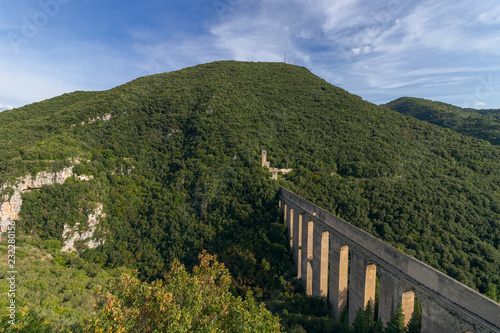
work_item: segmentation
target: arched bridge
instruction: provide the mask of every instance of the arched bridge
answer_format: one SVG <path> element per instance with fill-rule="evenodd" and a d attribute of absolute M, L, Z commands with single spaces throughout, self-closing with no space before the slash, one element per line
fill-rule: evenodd
<path fill-rule="evenodd" d="M 376 281 L 378 276 L 379 283 L 378 315 L 385 324 L 395 312 L 398 305 L 402 303 L 405 320 L 409 321 L 413 312 L 415 295 L 419 298 L 422 310 L 422 329 L 423 333 L 500 332 L 500 305 L 448 276 L 361 230 L 291 192 L 281 187 L 279 195 L 279 202 L 286 224 L 298 276 L 301 280 L 308 295 L 327 298 L 331 304 L 334 318 L 339 319 L 341 313 L 349 301 L 348 312 L 351 323 L 357 310 L 366 307 L 369 301 L 375 302 Z"/>

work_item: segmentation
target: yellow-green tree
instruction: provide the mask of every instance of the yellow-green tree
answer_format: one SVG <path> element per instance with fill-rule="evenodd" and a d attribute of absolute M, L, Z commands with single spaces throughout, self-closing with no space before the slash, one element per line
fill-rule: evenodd
<path fill-rule="evenodd" d="M 129 275 L 125 275 L 114 283 L 98 290 L 98 299 L 95 305 L 95 314 L 86 324 L 90 332 L 256 332 L 280 332 L 279 319 L 271 314 L 263 305 L 257 306 L 250 293 L 245 299 L 235 296 L 230 293 L 231 278 L 228 271 L 222 263 L 218 263 L 215 257 L 204 252 L 199 256 L 200 262 L 190 274 L 179 261 L 175 260 L 169 273 L 165 275 L 165 280 L 158 280 L 151 283 L 142 282 L 137 278 Z"/>

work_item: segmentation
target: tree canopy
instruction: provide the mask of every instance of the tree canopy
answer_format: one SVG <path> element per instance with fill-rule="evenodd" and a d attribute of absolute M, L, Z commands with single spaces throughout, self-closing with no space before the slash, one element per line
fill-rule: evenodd
<path fill-rule="evenodd" d="M 89 181 L 72 177 L 63 184 L 45 186 L 22 193 L 23 202 L 17 229 L 20 234 L 38 237 L 55 251 L 66 241 L 62 235 L 64 225 L 85 227 L 89 215 L 97 204 L 102 204 L 105 215 L 100 221 L 93 238 L 106 240 L 95 249 L 79 248 L 81 260 L 108 270 L 124 267 L 137 270 L 139 281 L 150 283 L 162 278 L 176 258 L 190 270 L 196 265 L 198 255 L 205 248 L 228 267 L 233 279 L 231 292 L 243 297 L 251 290 L 257 301 L 294 302 L 296 286 L 285 229 L 280 219 L 276 194 L 281 185 L 400 249 L 497 300 L 500 278 L 500 148 L 481 140 L 439 127 L 373 104 L 330 84 L 301 67 L 279 63 L 250 63 L 222 61 L 140 78 L 121 86 L 103 92 L 76 92 L 0 113 L 0 179 L 2 200 L 8 200 L 14 191 L 8 186 L 24 175 L 42 171 L 55 172 L 71 166 L 77 176 L 93 176 Z M 269 171 L 261 167 L 260 152 L 266 148 L 271 165 L 295 170 L 277 181 L 271 180 Z M 307 326 L 303 318 L 293 319 L 292 305 L 275 306 L 291 326 Z M 315 323 L 327 327 L 330 323 L 320 315 Z"/>
<path fill-rule="evenodd" d="M 119 280 L 106 287 L 98 289 L 98 299 L 95 306 L 95 314 L 89 321 L 87 328 L 89 332 L 202 332 L 280 332 L 279 319 L 271 314 L 263 305 L 257 307 L 251 293 L 244 299 L 235 296 L 230 292 L 231 278 L 228 271 L 223 264 L 218 263 L 215 257 L 203 252 L 200 256 L 200 264 L 195 266 L 192 273 L 187 272 L 184 266 L 178 260 L 174 261 L 170 271 L 166 275 L 164 280 L 157 280 L 151 283 L 142 282 L 136 277 L 125 275 Z"/>

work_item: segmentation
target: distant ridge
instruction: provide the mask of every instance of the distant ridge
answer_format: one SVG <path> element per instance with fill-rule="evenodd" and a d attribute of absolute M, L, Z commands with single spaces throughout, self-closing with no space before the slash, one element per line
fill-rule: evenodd
<path fill-rule="evenodd" d="M 451 129 L 460 133 L 482 139 L 496 145 L 500 145 L 500 109 L 479 110 L 470 108 L 463 108 L 441 102 L 437 102 L 419 98 L 403 97 L 383 105 L 402 114 L 412 116 L 416 118 L 442 127 Z"/>

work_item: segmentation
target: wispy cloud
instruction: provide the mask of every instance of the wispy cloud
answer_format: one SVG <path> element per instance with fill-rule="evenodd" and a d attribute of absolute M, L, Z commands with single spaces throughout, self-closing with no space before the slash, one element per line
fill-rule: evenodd
<path fill-rule="evenodd" d="M 387 102 L 405 94 L 432 99 L 437 96 L 447 103 L 482 106 L 479 102 L 500 107 L 500 87 L 490 83 L 487 89 L 480 83 L 490 77 L 500 81 L 500 36 L 497 31 L 500 21 L 500 3 L 494 0 L 475 2 L 458 0 L 450 4 L 428 0 L 394 0 L 387 2 L 375 2 L 367 0 L 255 0 L 251 1 L 235 0 L 150 2 L 141 4 L 127 0 L 125 6 L 116 0 L 104 3 L 94 2 L 84 5 L 72 0 L 61 9 L 18 54 L 14 54 L 6 45 L 0 47 L 0 98 L 5 104 L 17 106 L 77 89 L 92 90 L 106 89 L 140 76 L 179 69 L 201 63 L 226 59 L 257 61 L 282 61 L 284 52 L 292 63 L 304 66 L 328 81 L 375 103 Z M 10 16 L 6 15 L 9 10 L 0 13 L 0 35 L 7 36 L 9 31 L 22 31 L 22 17 L 31 17 L 42 9 L 32 0 L 32 7 L 16 4 Z"/>
<path fill-rule="evenodd" d="M 456 1 L 452 7 L 429 1 L 399 1 L 393 9 L 381 7 L 368 9 L 368 20 L 365 25 L 353 16 L 353 22 L 347 30 L 344 26 L 329 28 L 337 32 L 329 38 L 338 42 L 339 49 L 345 56 L 345 62 L 332 62 L 328 65 L 323 63 L 321 67 L 325 77 L 333 82 L 337 82 L 347 89 L 375 102 L 386 102 L 397 94 L 411 95 L 432 98 L 436 93 L 449 95 L 445 102 L 463 105 L 463 99 L 473 94 L 476 88 L 476 77 L 500 72 L 496 60 L 500 54 L 500 44 L 497 27 L 490 26 L 499 16 L 495 14 L 490 15 L 485 13 L 499 13 L 500 4 L 488 2 L 479 4 L 466 1 Z M 488 96 L 500 105 L 500 90 Z M 462 92 L 462 97 L 457 97 L 457 90 Z M 329 67 L 332 73 L 325 72 Z"/>
<path fill-rule="evenodd" d="M 0 111 L 3 111 L 13 109 L 13 107 L 12 106 L 0 104 Z"/>

